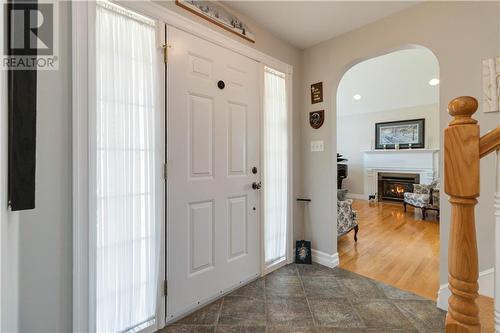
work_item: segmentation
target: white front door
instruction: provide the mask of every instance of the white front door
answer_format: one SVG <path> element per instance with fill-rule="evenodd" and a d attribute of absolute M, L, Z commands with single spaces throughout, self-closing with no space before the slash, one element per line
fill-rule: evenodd
<path fill-rule="evenodd" d="M 167 321 L 171 321 L 198 306 L 260 274 L 259 191 L 252 188 L 252 183 L 260 181 L 259 149 L 260 145 L 260 104 L 259 63 L 246 57 L 177 29 L 168 27 L 169 53 L 167 75 L 168 130 L 167 145 L 168 177 L 167 202 L 167 274 L 168 280 Z"/>

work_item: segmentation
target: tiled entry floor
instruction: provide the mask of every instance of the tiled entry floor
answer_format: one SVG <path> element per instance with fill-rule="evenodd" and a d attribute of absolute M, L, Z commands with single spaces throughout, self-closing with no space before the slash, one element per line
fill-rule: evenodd
<path fill-rule="evenodd" d="M 309 265 L 297 265 L 293 264 L 284 267 L 239 289 L 170 326 L 161 332 L 170 333 L 258 333 L 291 332 L 295 333 L 372 332 L 426 332 L 443 332 L 444 328 L 445 312 L 436 308 L 435 302 L 424 299 L 418 296 L 383 284 L 348 271 L 337 268 L 331 269 L 317 264 Z"/>

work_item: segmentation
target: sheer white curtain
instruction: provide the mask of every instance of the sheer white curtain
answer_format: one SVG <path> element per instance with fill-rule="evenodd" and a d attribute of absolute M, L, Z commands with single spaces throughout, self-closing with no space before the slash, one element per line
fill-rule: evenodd
<path fill-rule="evenodd" d="M 160 231 L 162 214 L 160 188 L 161 170 L 159 134 L 159 90 L 157 78 L 157 58 L 155 25 L 153 21 L 105 1 L 98 1 L 96 8 L 96 85 L 95 140 L 93 145 L 95 176 L 94 209 L 96 246 L 95 250 L 96 332 L 134 332 L 154 324 L 157 303 Z"/>
<path fill-rule="evenodd" d="M 264 113 L 263 117 L 264 137 L 264 167 L 263 171 L 264 179 L 263 193 L 264 197 L 265 253 L 265 262 L 267 266 L 286 258 L 287 234 L 288 204 L 288 122 L 285 74 L 281 73 L 265 66 L 264 71 Z"/>

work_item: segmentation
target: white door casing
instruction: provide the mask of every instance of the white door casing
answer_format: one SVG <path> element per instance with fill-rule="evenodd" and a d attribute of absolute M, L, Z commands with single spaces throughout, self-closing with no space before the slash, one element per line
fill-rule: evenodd
<path fill-rule="evenodd" d="M 260 144 L 260 100 L 259 63 L 246 57 L 170 26 L 167 34 L 170 45 L 167 74 L 167 155 L 168 169 L 167 192 L 167 274 L 169 289 L 167 300 L 167 321 L 171 321 L 245 282 L 260 276 L 260 264 L 259 191 L 252 189 L 252 183 L 260 180 L 259 148 Z M 224 88 L 218 86 L 219 81 L 224 81 Z M 252 173 L 253 166 L 257 168 L 257 174 Z"/>

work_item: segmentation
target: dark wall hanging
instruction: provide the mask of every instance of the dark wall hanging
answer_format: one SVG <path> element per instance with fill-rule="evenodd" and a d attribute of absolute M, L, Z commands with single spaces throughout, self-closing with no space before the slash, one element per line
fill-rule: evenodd
<path fill-rule="evenodd" d="M 35 173 L 36 151 L 36 116 L 37 94 L 37 70 L 11 70 L 8 73 L 8 158 L 8 165 L 9 169 L 8 182 L 9 204 L 13 211 L 35 208 Z M 38 8 L 37 1 L 28 3 L 14 2 L 8 3 L 7 10 L 20 9 L 27 13 Z M 22 55 L 27 56 L 36 56 L 38 51 L 25 44 L 25 48 L 8 49 L 8 56 Z M 24 33 L 22 28 L 11 32 L 11 27 L 15 26 L 19 27 L 20 22 L 12 22 L 12 15 L 7 15 L 7 35 L 23 41 L 18 34 Z M 28 26 L 37 26 L 33 21 L 33 17 L 27 20 L 25 14 L 24 27 L 24 32 L 31 30 L 36 34 L 37 30 Z"/>
<path fill-rule="evenodd" d="M 312 128 L 317 129 L 318 129 L 323 125 L 324 121 L 324 110 L 320 110 L 318 111 L 314 111 L 309 113 L 309 121 Z"/>
<path fill-rule="evenodd" d="M 312 264 L 311 246 L 311 242 L 310 241 L 302 240 L 298 240 L 300 241 L 296 241 L 295 256 L 295 263 L 298 264 Z"/>
<path fill-rule="evenodd" d="M 393 149 L 397 148 L 401 149 L 424 148 L 425 146 L 425 119 L 414 119 L 412 120 L 397 121 L 377 123 L 375 125 L 375 149 Z"/>
<path fill-rule="evenodd" d="M 323 87 L 322 82 L 319 82 L 311 85 L 311 103 L 314 104 L 323 102 Z"/>

